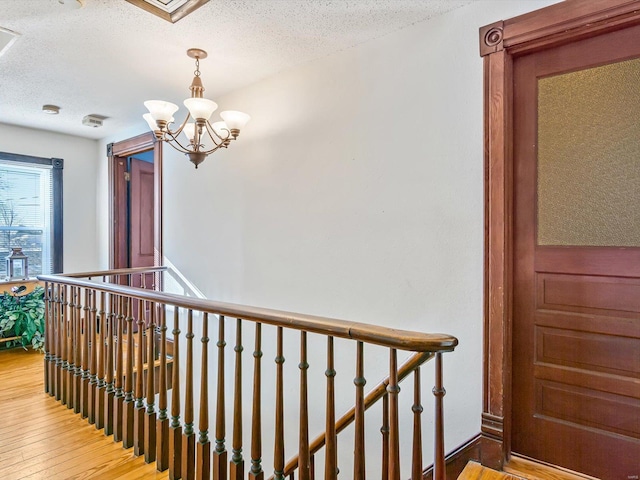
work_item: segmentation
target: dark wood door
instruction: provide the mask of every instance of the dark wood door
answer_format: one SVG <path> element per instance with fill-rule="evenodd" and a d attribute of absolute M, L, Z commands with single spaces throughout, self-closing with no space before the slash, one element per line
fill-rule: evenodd
<path fill-rule="evenodd" d="M 512 451 L 604 479 L 637 479 L 640 472 L 640 97 L 632 91 L 640 91 L 640 60 L 640 27 L 634 27 L 516 58 L 514 62 L 514 261 L 512 407 Z"/>
<path fill-rule="evenodd" d="M 129 232 L 129 255 L 130 267 L 154 266 L 154 168 L 153 164 L 136 158 L 130 157 L 130 185 L 129 208 L 130 213 Z M 145 280 L 146 288 L 150 288 L 153 282 L 153 274 L 147 274 Z M 140 286 L 141 278 L 134 277 L 134 286 Z"/>

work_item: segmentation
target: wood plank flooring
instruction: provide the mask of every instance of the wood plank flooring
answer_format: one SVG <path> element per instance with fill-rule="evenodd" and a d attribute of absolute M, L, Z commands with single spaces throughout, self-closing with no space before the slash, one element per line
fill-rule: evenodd
<path fill-rule="evenodd" d="M 597 478 L 558 467 L 535 462 L 513 453 L 509 461 L 504 467 L 505 472 L 509 472 L 525 479 L 530 480 L 598 480 Z"/>
<path fill-rule="evenodd" d="M 17 349 L 0 351 L 0 479 L 7 480 L 30 479 L 87 479 L 92 478 L 104 480 L 119 479 L 168 479 L 168 472 L 159 473 L 155 469 L 155 463 L 145 464 L 143 457 L 133 457 L 133 449 L 123 449 L 121 443 L 114 443 L 112 435 L 106 438 L 102 430 L 98 431 L 95 427 L 45 393 L 43 387 L 43 354 Z"/>
<path fill-rule="evenodd" d="M 597 478 L 591 477 L 556 467 L 544 465 L 515 455 L 514 454 L 504 468 L 505 472 L 499 472 L 483 466 L 476 462 L 470 461 L 460 475 L 457 480 L 598 480 Z"/>
<path fill-rule="evenodd" d="M 458 477 L 458 480 L 524 480 L 520 477 L 504 472 L 499 472 L 483 466 L 476 462 L 470 461 Z"/>

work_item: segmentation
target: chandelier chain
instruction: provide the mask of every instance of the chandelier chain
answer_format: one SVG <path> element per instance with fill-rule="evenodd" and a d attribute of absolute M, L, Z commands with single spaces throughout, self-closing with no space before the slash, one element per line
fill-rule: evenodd
<path fill-rule="evenodd" d="M 196 65 L 196 69 L 194 73 L 195 76 L 198 77 L 200 76 L 199 63 L 199 58 L 196 58 L 195 61 Z"/>

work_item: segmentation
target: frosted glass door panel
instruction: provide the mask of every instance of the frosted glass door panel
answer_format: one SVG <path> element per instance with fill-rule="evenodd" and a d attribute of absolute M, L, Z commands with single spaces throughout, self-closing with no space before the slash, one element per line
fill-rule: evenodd
<path fill-rule="evenodd" d="M 640 58 L 560 75 L 538 79 L 538 126 L 537 235 L 538 245 L 611 246 L 640 246 Z"/>

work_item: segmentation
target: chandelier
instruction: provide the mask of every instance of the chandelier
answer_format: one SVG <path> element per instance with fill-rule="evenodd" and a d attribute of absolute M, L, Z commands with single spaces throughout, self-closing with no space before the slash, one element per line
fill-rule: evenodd
<path fill-rule="evenodd" d="M 212 123 L 208 122 L 211 116 L 218 106 L 215 102 L 203 97 L 204 88 L 200 77 L 199 60 L 207 57 L 207 53 L 200 49 L 193 48 L 186 51 L 188 56 L 195 59 L 196 70 L 190 88 L 191 96 L 183 102 L 189 113 L 177 129 L 171 130 L 170 126 L 174 121 L 174 116 L 179 107 L 172 103 L 160 100 L 150 100 L 143 103 L 150 112 L 143 115 L 157 140 L 165 142 L 180 152 L 187 155 L 196 168 L 210 154 L 221 148 L 227 148 L 231 141 L 237 138 L 241 130 L 250 119 L 249 115 L 236 111 L 224 111 L 220 113 L 222 120 Z M 179 138 L 181 133 L 184 134 L 185 140 Z"/>

